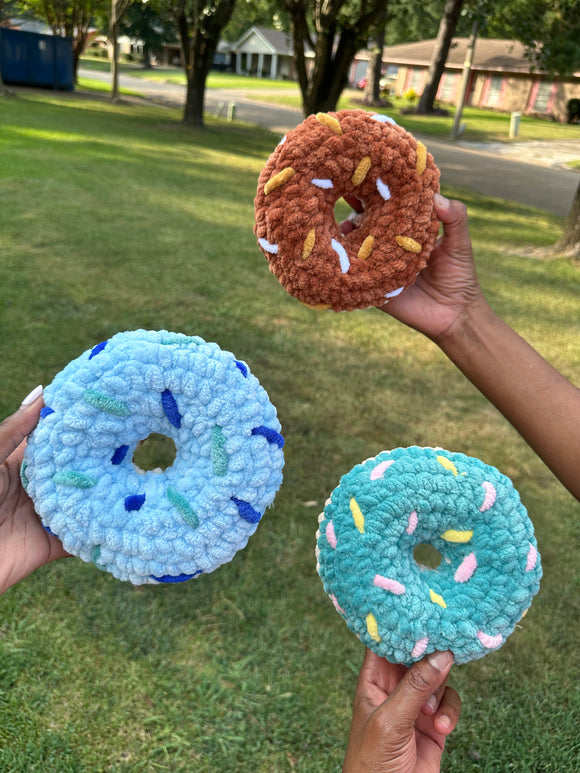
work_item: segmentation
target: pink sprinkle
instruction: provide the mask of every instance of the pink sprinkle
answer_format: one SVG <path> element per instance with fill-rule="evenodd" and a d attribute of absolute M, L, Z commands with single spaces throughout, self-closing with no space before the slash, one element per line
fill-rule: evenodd
<path fill-rule="evenodd" d="M 426 636 L 425 638 L 418 640 L 414 646 L 411 655 L 414 659 L 415 658 L 421 657 L 424 653 L 427 647 L 429 639 Z"/>
<path fill-rule="evenodd" d="M 330 520 L 326 528 L 326 537 L 329 543 L 334 550 L 337 546 L 337 539 L 334 528 L 332 520 Z"/>
<path fill-rule="evenodd" d="M 478 631 L 477 636 L 480 641 L 485 648 L 490 649 L 494 649 L 498 647 L 502 644 L 504 640 L 502 635 L 498 634 L 494 636 L 486 634 L 482 631 Z"/>
<path fill-rule="evenodd" d="M 336 596 L 335 596 L 331 594 L 330 598 L 336 610 L 341 614 L 346 614 L 343 609 L 342 609 L 338 603 Z"/>
<path fill-rule="evenodd" d="M 370 474 L 370 480 L 376 480 L 382 478 L 387 468 L 394 464 L 394 460 L 387 460 L 380 463 L 374 467 Z"/>
<path fill-rule="evenodd" d="M 482 487 L 484 488 L 485 494 L 484 500 L 482 505 L 479 509 L 480 512 L 484 512 L 492 507 L 496 500 L 497 493 L 495 487 L 489 482 L 486 481 L 482 483 Z"/>
<path fill-rule="evenodd" d="M 374 579 L 373 584 L 396 595 L 401 595 L 405 593 L 406 589 L 404 585 L 397 581 L 377 574 Z"/>
<path fill-rule="evenodd" d="M 466 582 L 471 578 L 477 567 L 477 561 L 474 553 L 473 552 L 466 556 L 457 569 L 454 576 L 455 581 L 461 583 Z"/>
<path fill-rule="evenodd" d="M 529 542 L 530 546 L 527 558 L 526 572 L 533 570 L 535 568 L 537 561 L 537 550 L 534 545 Z"/>
<path fill-rule="evenodd" d="M 409 516 L 408 527 L 406 528 L 406 532 L 409 536 L 413 534 L 418 524 L 418 517 L 416 511 L 413 511 Z"/>

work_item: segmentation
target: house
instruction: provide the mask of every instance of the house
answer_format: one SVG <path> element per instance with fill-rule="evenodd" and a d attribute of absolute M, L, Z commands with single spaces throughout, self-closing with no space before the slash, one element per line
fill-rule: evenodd
<path fill-rule="evenodd" d="M 526 57 L 524 46 L 516 41 L 480 38 L 476 41 L 465 104 L 499 111 L 546 115 L 564 122 L 568 119 L 567 103 L 569 99 L 580 98 L 580 72 L 562 79 L 534 69 Z M 384 68 L 396 66 L 398 71 L 393 87 L 394 95 L 401 96 L 411 88 L 420 94 L 424 87 L 435 44 L 435 39 L 385 47 L 382 56 Z M 468 43 L 468 38 L 455 38 L 452 42 L 443 76 L 440 81 L 437 98 L 442 103 L 457 104 L 460 94 L 462 74 Z M 351 82 L 356 83 L 365 75 L 369 51 L 361 51 L 356 57 L 351 70 Z"/>
<path fill-rule="evenodd" d="M 296 76 L 292 38 L 289 34 L 275 30 L 252 25 L 236 42 L 231 44 L 231 50 L 235 57 L 235 73 L 273 79 L 286 79 L 295 80 Z"/>

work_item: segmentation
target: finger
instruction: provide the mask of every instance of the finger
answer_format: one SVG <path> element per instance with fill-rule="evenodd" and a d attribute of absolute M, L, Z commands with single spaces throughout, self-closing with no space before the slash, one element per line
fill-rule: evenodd
<path fill-rule="evenodd" d="M 413 665 L 408 671 L 383 707 L 405 727 L 411 727 L 414 723 L 426 702 L 444 682 L 453 664 L 453 655 L 449 652 L 435 652 Z"/>
<path fill-rule="evenodd" d="M 427 700 L 423 706 L 421 710 L 422 713 L 430 716 L 434 715 L 437 711 L 444 694 L 446 687 L 443 683 Z"/>
<path fill-rule="evenodd" d="M 435 729 L 442 735 L 447 735 L 453 731 L 456 726 L 461 714 L 461 699 L 457 692 L 451 687 L 447 687 L 445 690 L 437 711 L 433 721 Z"/>
<path fill-rule="evenodd" d="M 42 405 L 42 386 L 39 386 L 28 395 L 23 401 L 19 409 L 0 424 L 0 463 L 3 463 L 10 455 L 22 442 L 29 433 L 33 430 L 37 423 Z"/>
<path fill-rule="evenodd" d="M 343 196 L 344 201 L 356 212 L 360 213 L 364 211 L 364 206 L 360 199 L 352 195 L 346 195 Z"/>

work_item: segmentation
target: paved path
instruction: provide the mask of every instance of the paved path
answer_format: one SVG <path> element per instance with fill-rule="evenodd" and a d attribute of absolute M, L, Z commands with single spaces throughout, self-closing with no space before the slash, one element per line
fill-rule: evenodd
<path fill-rule="evenodd" d="M 494 196 L 545 210 L 555 215 L 564 216 L 568 214 L 580 177 L 577 173 L 559 167 L 564 160 L 580 159 L 580 140 L 565 144 L 544 142 L 538 143 L 482 144 L 461 142 L 455 143 L 430 137 L 424 140 L 441 171 L 441 180 L 444 185 L 467 188 L 483 195 Z M 303 118 L 300 110 L 266 104 L 249 98 L 243 90 L 230 91 L 206 89 L 206 111 L 215 114 L 221 103 L 235 102 L 236 108 L 236 119 L 281 134 L 296 126 Z M 183 107 L 186 87 L 154 82 L 122 75 L 119 84 L 158 103 L 173 107 Z M 88 78 L 110 80 L 110 74 L 80 69 L 79 74 Z"/>

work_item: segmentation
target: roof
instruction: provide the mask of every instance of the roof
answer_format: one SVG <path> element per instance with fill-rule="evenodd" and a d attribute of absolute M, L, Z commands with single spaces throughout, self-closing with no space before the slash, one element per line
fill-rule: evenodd
<path fill-rule="evenodd" d="M 521 42 L 510 40 L 477 38 L 475 45 L 472 68 L 478 70 L 523 73 L 528 73 L 534 69 L 530 61 L 525 56 L 525 48 Z M 385 47 L 383 51 L 383 61 L 393 64 L 408 65 L 419 65 L 430 66 L 436 39 L 422 41 Z M 446 63 L 447 69 L 462 69 L 464 64 L 469 40 L 465 38 L 453 38 Z M 368 52 L 360 52 L 362 58 L 368 58 Z"/>
<path fill-rule="evenodd" d="M 292 37 L 287 33 L 272 29 L 256 26 L 252 26 L 235 42 L 231 44 L 232 50 L 236 51 L 240 49 L 253 37 L 257 39 L 257 42 L 264 48 L 263 53 L 274 53 L 279 55 L 294 56 Z"/>

